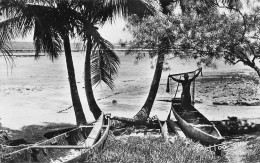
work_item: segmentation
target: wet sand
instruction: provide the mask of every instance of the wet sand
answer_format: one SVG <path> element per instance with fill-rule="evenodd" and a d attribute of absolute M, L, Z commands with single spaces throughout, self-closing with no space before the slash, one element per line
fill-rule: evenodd
<path fill-rule="evenodd" d="M 21 129 L 22 127 L 34 124 L 39 125 L 45 125 L 49 123 L 68 123 L 75 124 L 75 120 L 73 108 L 67 109 L 72 105 L 64 55 L 52 63 L 47 56 L 42 56 L 38 61 L 31 57 L 14 57 L 15 67 L 7 71 L 6 65 L 4 59 L 0 57 L 0 105 L 0 115 L 2 126 L 14 129 Z M 137 111 L 141 108 L 145 101 L 149 90 L 153 75 L 154 69 L 151 69 L 151 62 L 155 64 L 154 60 L 149 59 L 140 61 L 138 65 L 133 64 L 135 60 L 133 56 L 125 56 L 122 52 L 118 52 L 121 62 L 118 76 L 115 82 L 115 87 L 113 91 L 103 84 L 94 88 L 95 96 L 100 107 L 106 113 L 112 113 L 113 116 L 133 117 Z M 215 106 L 209 101 L 196 104 L 196 108 L 200 110 L 203 114 L 211 120 L 218 120 L 227 119 L 227 116 L 236 116 L 240 118 L 252 118 L 255 120 L 260 120 L 260 111 L 259 106 Z M 170 108 L 170 103 L 159 100 L 168 100 L 172 97 L 165 92 L 166 88 L 167 75 L 170 73 L 177 73 L 191 71 L 197 69 L 195 61 L 183 61 L 176 59 L 169 62 L 172 70 L 163 72 L 159 90 L 150 116 L 158 115 L 160 120 L 165 120 Z M 84 54 L 76 53 L 73 57 L 75 66 L 76 76 L 80 96 L 88 122 L 95 121 L 89 110 L 85 95 L 83 75 L 84 61 Z M 249 73 L 254 71 L 249 68 L 241 65 L 230 66 L 218 61 L 218 69 L 207 68 L 203 70 L 203 77 L 198 78 L 206 78 L 213 75 L 234 72 L 240 72 Z M 196 98 L 201 99 L 205 93 L 196 93 Z M 112 104 L 112 100 L 117 100 L 116 104 Z"/>

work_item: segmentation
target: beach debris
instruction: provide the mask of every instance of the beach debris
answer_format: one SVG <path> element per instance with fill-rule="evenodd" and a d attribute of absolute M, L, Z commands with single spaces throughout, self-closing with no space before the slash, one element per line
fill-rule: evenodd
<path fill-rule="evenodd" d="M 115 104 L 117 103 L 117 100 L 112 100 L 112 103 Z"/>
<path fill-rule="evenodd" d="M 64 111 L 66 111 L 73 107 L 73 105 L 72 105 L 67 108 L 59 111 L 56 113 L 68 113 Z"/>
<path fill-rule="evenodd" d="M 246 119 L 241 119 L 241 120 L 236 117 L 235 116 L 231 117 L 228 116 L 228 120 L 222 120 L 219 125 L 218 123 L 216 126 L 219 130 L 223 136 L 228 136 L 242 134 L 248 134 L 257 131 L 257 129 L 256 124 L 252 122 L 250 125 Z"/>

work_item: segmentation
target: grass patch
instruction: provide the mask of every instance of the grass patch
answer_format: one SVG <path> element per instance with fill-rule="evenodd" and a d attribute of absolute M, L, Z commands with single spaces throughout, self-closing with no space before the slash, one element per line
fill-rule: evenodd
<path fill-rule="evenodd" d="M 113 162 L 122 162 L 126 163 L 141 162 L 147 162 L 166 163 L 164 162 L 178 163 L 183 162 L 188 163 L 199 162 L 208 163 L 219 162 L 219 158 L 215 157 L 214 152 L 209 151 L 205 149 L 202 145 L 178 138 L 176 138 L 175 144 L 167 143 L 161 138 L 151 137 L 140 138 L 142 137 L 131 137 L 119 138 L 109 135 L 109 136 L 103 150 L 101 151 L 92 151 L 84 161 L 88 163 L 96 162 L 94 163 Z"/>
<path fill-rule="evenodd" d="M 260 138 L 256 138 L 252 140 L 250 140 L 247 144 L 247 152 L 248 150 L 247 154 L 243 155 L 243 161 L 247 163 L 259 163 L 260 161 Z"/>

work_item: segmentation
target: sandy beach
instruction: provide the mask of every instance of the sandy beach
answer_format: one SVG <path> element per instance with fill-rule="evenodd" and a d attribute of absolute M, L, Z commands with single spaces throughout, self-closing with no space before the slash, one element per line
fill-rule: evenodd
<path fill-rule="evenodd" d="M 75 120 L 73 108 L 68 109 L 72 104 L 71 100 L 65 60 L 64 55 L 62 55 L 52 63 L 47 56 L 42 56 L 39 60 L 35 60 L 34 57 L 14 57 L 14 68 L 7 67 L 3 57 L 0 58 L 0 101 L 1 105 L 0 110 L 0 115 L 2 126 L 14 129 L 20 129 L 25 126 L 34 125 L 46 125 L 50 123 L 66 123 L 75 124 Z M 100 107 L 106 113 L 110 113 L 114 116 L 133 117 L 137 111 L 141 108 L 147 96 L 153 76 L 154 69 L 151 69 L 151 62 L 155 64 L 154 60 L 148 59 L 141 61 L 136 66 L 134 56 L 125 56 L 123 52 L 117 52 L 120 58 L 121 63 L 118 75 L 115 81 L 115 87 L 113 91 L 103 84 L 94 88 L 95 96 Z M 218 120 L 227 119 L 227 116 L 236 116 L 240 118 L 249 118 L 255 121 L 259 121 L 260 117 L 260 106 L 235 106 L 213 105 L 210 97 L 204 97 L 205 94 L 211 95 L 213 92 L 200 92 L 196 89 L 196 99 L 203 101 L 196 104 L 196 108 L 211 120 Z M 164 71 L 162 77 L 158 93 L 150 116 L 158 115 L 160 120 L 165 120 L 170 108 L 170 103 L 159 100 L 168 100 L 172 97 L 166 91 L 166 83 L 168 74 L 197 70 L 196 62 L 194 60 L 188 61 L 176 59 L 170 61 L 171 71 Z M 84 66 L 84 54 L 78 52 L 74 52 L 73 57 L 78 87 L 81 99 L 88 122 L 92 122 L 94 119 L 88 107 L 84 90 L 83 70 Z M 197 87 L 203 87 L 199 82 L 201 79 L 232 72 L 248 74 L 254 70 L 241 64 L 233 66 L 226 65 L 221 61 L 217 61 L 217 69 L 207 68 L 203 68 L 203 76 L 199 78 Z M 217 88 L 218 84 L 214 83 L 210 87 Z M 112 104 L 112 100 L 117 100 L 116 104 Z"/>

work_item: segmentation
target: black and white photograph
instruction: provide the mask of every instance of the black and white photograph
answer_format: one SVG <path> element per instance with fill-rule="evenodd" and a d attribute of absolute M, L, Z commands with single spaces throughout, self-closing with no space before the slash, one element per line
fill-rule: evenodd
<path fill-rule="evenodd" d="M 58 163 L 62 162 L 107 163 L 250 163 L 260 163 L 260 0 L 0 0 L 0 162 L 7 163 Z"/>

